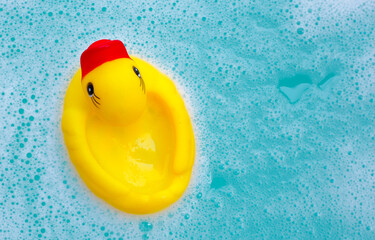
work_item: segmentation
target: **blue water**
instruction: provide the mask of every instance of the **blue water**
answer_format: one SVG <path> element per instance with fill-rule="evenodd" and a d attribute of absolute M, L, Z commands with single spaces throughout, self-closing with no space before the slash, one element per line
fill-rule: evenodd
<path fill-rule="evenodd" d="M 0 239 L 7 239 L 280 239 L 375 239 L 375 229 L 375 1 L 294 0 L 282 1 L 241 0 L 237 1 L 112 1 L 41 1 L 3 1 L 0 5 L 0 100 Z M 96 197 L 86 188 L 69 159 L 60 127 L 64 95 L 71 78 L 79 66 L 79 56 L 92 42 L 101 38 L 120 39 L 125 43 L 130 53 L 146 59 L 174 80 L 185 101 L 192 119 L 197 143 L 196 161 L 191 182 L 182 199 L 166 210 L 153 215 L 135 216 L 118 211 Z"/>

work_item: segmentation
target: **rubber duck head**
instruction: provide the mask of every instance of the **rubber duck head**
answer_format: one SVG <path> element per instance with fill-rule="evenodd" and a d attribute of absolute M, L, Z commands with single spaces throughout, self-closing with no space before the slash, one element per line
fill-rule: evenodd
<path fill-rule="evenodd" d="M 96 114 L 101 118 L 108 121 L 112 124 L 119 125 L 129 124 L 138 118 L 143 112 L 146 107 L 146 87 L 140 71 L 135 62 L 129 56 L 123 43 L 118 40 L 99 40 L 90 45 L 88 49 L 83 52 L 81 56 L 81 62 L 82 78 L 81 83 L 85 98 L 86 98 Z"/>

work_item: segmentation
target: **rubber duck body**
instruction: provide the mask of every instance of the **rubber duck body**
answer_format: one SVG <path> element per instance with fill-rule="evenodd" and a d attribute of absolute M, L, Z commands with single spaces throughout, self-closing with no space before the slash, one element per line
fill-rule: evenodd
<path fill-rule="evenodd" d="M 129 56 L 123 43 L 118 40 L 99 40 L 91 45 L 81 56 L 81 69 L 75 74 L 67 91 L 64 104 L 64 110 L 62 120 L 62 129 L 69 154 L 72 161 L 86 185 L 98 196 L 117 208 L 126 212 L 136 214 L 145 214 L 155 212 L 167 207 L 180 198 L 188 185 L 191 174 L 195 156 L 194 136 L 190 119 L 182 99 L 171 80 L 148 63 L 138 58 Z"/>

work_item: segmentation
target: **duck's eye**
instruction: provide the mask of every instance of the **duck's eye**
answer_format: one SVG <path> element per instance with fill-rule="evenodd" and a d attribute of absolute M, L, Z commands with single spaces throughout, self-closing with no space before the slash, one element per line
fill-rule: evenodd
<path fill-rule="evenodd" d="M 136 75 L 140 78 L 141 78 L 141 75 L 139 71 L 136 67 L 133 66 L 133 70 Z"/>
<path fill-rule="evenodd" d="M 92 83 L 90 81 L 87 86 L 87 91 L 90 97 L 92 97 L 94 93 L 94 87 Z"/>

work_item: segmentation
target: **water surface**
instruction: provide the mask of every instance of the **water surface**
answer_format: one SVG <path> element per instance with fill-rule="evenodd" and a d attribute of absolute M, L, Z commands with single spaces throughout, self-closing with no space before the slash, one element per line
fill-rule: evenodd
<path fill-rule="evenodd" d="M 0 235 L 2 239 L 243 239 L 277 239 L 281 238 L 304 239 L 375 239 L 374 203 L 375 177 L 375 93 L 375 1 L 292 0 L 286 1 L 241 0 L 237 1 L 126 1 L 32 1 L 24 2 L 7 0 L 0 3 L 0 71 L 1 75 L 0 86 Z M 79 56 L 92 42 L 101 38 L 122 39 L 130 53 L 146 59 L 173 79 L 187 104 L 196 134 L 197 154 L 191 183 L 182 199 L 165 211 L 150 216 L 132 216 L 114 209 L 96 197 L 86 188 L 69 159 L 60 128 L 64 95 L 70 80 L 79 66 Z"/>

